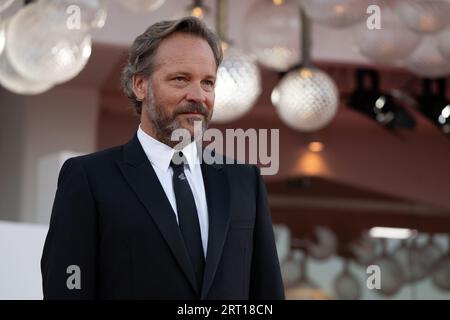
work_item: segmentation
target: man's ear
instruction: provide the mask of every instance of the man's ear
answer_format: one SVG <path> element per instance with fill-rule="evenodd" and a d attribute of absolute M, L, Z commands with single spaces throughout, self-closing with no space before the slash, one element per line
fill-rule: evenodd
<path fill-rule="evenodd" d="M 133 91 L 138 101 L 143 101 L 147 95 L 148 81 L 144 76 L 140 75 L 134 75 L 132 80 L 133 86 Z"/>

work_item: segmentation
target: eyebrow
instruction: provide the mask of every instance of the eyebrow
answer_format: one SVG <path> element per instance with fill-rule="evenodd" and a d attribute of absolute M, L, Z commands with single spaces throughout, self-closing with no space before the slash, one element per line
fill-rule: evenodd
<path fill-rule="evenodd" d="M 171 76 L 176 75 L 191 76 L 191 73 L 182 71 L 175 71 L 168 74 Z M 208 75 L 204 78 L 207 79 L 211 79 L 215 81 L 217 77 L 214 75 Z"/>

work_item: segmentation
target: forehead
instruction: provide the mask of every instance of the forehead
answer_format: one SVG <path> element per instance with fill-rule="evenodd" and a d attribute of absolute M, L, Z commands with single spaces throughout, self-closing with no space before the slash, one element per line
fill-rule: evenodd
<path fill-rule="evenodd" d="M 171 70 L 183 67 L 184 68 L 193 68 L 196 70 L 200 70 L 215 75 L 216 71 L 216 64 L 213 52 L 207 41 L 197 36 L 183 33 L 175 33 L 162 40 L 156 51 L 155 58 L 155 70 L 162 68 Z"/>

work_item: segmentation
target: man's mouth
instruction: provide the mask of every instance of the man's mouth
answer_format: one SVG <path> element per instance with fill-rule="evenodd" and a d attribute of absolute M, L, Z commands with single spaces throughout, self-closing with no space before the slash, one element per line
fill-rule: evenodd
<path fill-rule="evenodd" d="M 200 116 L 204 117 L 204 114 L 196 112 L 184 112 L 179 114 L 182 114 L 180 115 L 193 116 Z"/>

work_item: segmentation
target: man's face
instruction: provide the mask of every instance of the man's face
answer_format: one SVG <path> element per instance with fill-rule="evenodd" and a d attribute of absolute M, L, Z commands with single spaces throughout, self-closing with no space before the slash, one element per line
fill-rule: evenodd
<path fill-rule="evenodd" d="M 143 102 L 143 108 L 141 116 L 141 121 L 154 136 L 162 142 L 172 146 L 178 142 L 170 142 L 172 132 L 176 129 L 183 128 L 188 130 L 193 138 L 194 134 L 194 121 L 201 121 L 203 130 L 207 127 L 212 116 L 215 95 L 214 90 L 216 71 L 216 64 L 212 50 L 206 41 L 198 37 L 181 33 L 175 33 L 162 41 L 156 51 L 154 71 L 148 80 L 146 96 Z"/>

